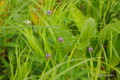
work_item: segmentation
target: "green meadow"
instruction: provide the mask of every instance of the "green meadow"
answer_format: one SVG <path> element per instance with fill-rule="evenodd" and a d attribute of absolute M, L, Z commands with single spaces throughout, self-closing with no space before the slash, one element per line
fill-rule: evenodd
<path fill-rule="evenodd" d="M 0 0 L 0 80 L 120 80 L 120 0 Z"/>

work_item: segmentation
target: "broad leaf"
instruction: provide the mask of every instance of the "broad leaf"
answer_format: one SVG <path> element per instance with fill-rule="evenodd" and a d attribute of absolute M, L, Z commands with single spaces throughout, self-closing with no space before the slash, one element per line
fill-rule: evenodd
<path fill-rule="evenodd" d="M 75 8 L 73 10 L 72 9 L 70 13 L 71 13 L 75 23 L 79 31 L 81 31 L 83 25 L 86 20 L 86 18 L 82 13 L 77 7 L 73 7 Z"/>
<path fill-rule="evenodd" d="M 87 47 L 90 43 L 87 41 L 85 41 L 79 44 L 78 45 L 78 50 L 82 50 Z"/>
<path fill-rule="evenodd" d="M 106 40 L 109 39 L 111 37 L 111 33 L 113 35 L 117 35 L 115 34 L 120 33 L 120 21 L 116 21 L 116 22 L 109 24 L 102 29 L 100 33 L 101 40 L 102 39 Z"/>
<path fill-rule="evenodd" d="M 112 58 L 111 65 L 113 66 L 117 66 L 119 63 L 119 59 L 115 53 Z"/>
<path fill-rule="evenodd" d="M 95 23 L 94 19 L 92 18 L 90 18 L 86 20 L 81 31 L 82 32 L 81 35 L 81 41 L 87 41 L 90 37 L 91 35 L 95 35 L 96 34 Z"/>

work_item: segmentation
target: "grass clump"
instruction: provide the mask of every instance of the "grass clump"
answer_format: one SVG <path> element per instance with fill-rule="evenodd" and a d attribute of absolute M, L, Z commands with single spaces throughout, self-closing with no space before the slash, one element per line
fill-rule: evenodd
<path fill-rule="evenodd" d="M 0 79 L 3 80 L 9 80 L 7 79 L 14 80 L 120 80 L 120 53 L 119 46 L 120 30 L 119 26 L 120 20 L 119 18 L 120 16 L 118 12 L 120 12 L 119 5 L 120 1 L 114 0 L 113 1 L 109 0 L 108 1 L 104 0 L 64 0 L 7 0 L 1 0 L 0 3 Z"/>

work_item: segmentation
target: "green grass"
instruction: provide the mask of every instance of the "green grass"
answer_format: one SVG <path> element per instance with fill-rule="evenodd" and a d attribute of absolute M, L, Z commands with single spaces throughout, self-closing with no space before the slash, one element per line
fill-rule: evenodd
<path fill-rule="evenodd" d="M 61 0 L 5 0 L 1 6 L 1 0 L 0 1 L 0 80 L 107 80 L 120 80 L 120 51 L 119 47 L 120 43 L 120 14 L 119 15 L 120 9 L 120 5 L 119 7 L 120 1 L 118 0 Z M 58 37 L 63 37 L 63 42 L 59 42 Z M 32 23 L 29 25 L 23 22 L 28 20 Z M 47 10 L 51 10 L 52 14 L 48 15 Z M 92 53 L 87 49 L 91 47 L 93 48 Z M 49 58 L 46 58 L 46 54 L 50 54 Z"/>

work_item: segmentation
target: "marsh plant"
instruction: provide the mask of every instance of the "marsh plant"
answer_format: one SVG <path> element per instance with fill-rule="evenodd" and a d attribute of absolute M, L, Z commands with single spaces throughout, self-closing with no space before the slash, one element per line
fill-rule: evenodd
<path fill-rule="evenodd" d="M 120 80 L 120 40 L 120 0 L 0 0 L 0 80 Z"/>

